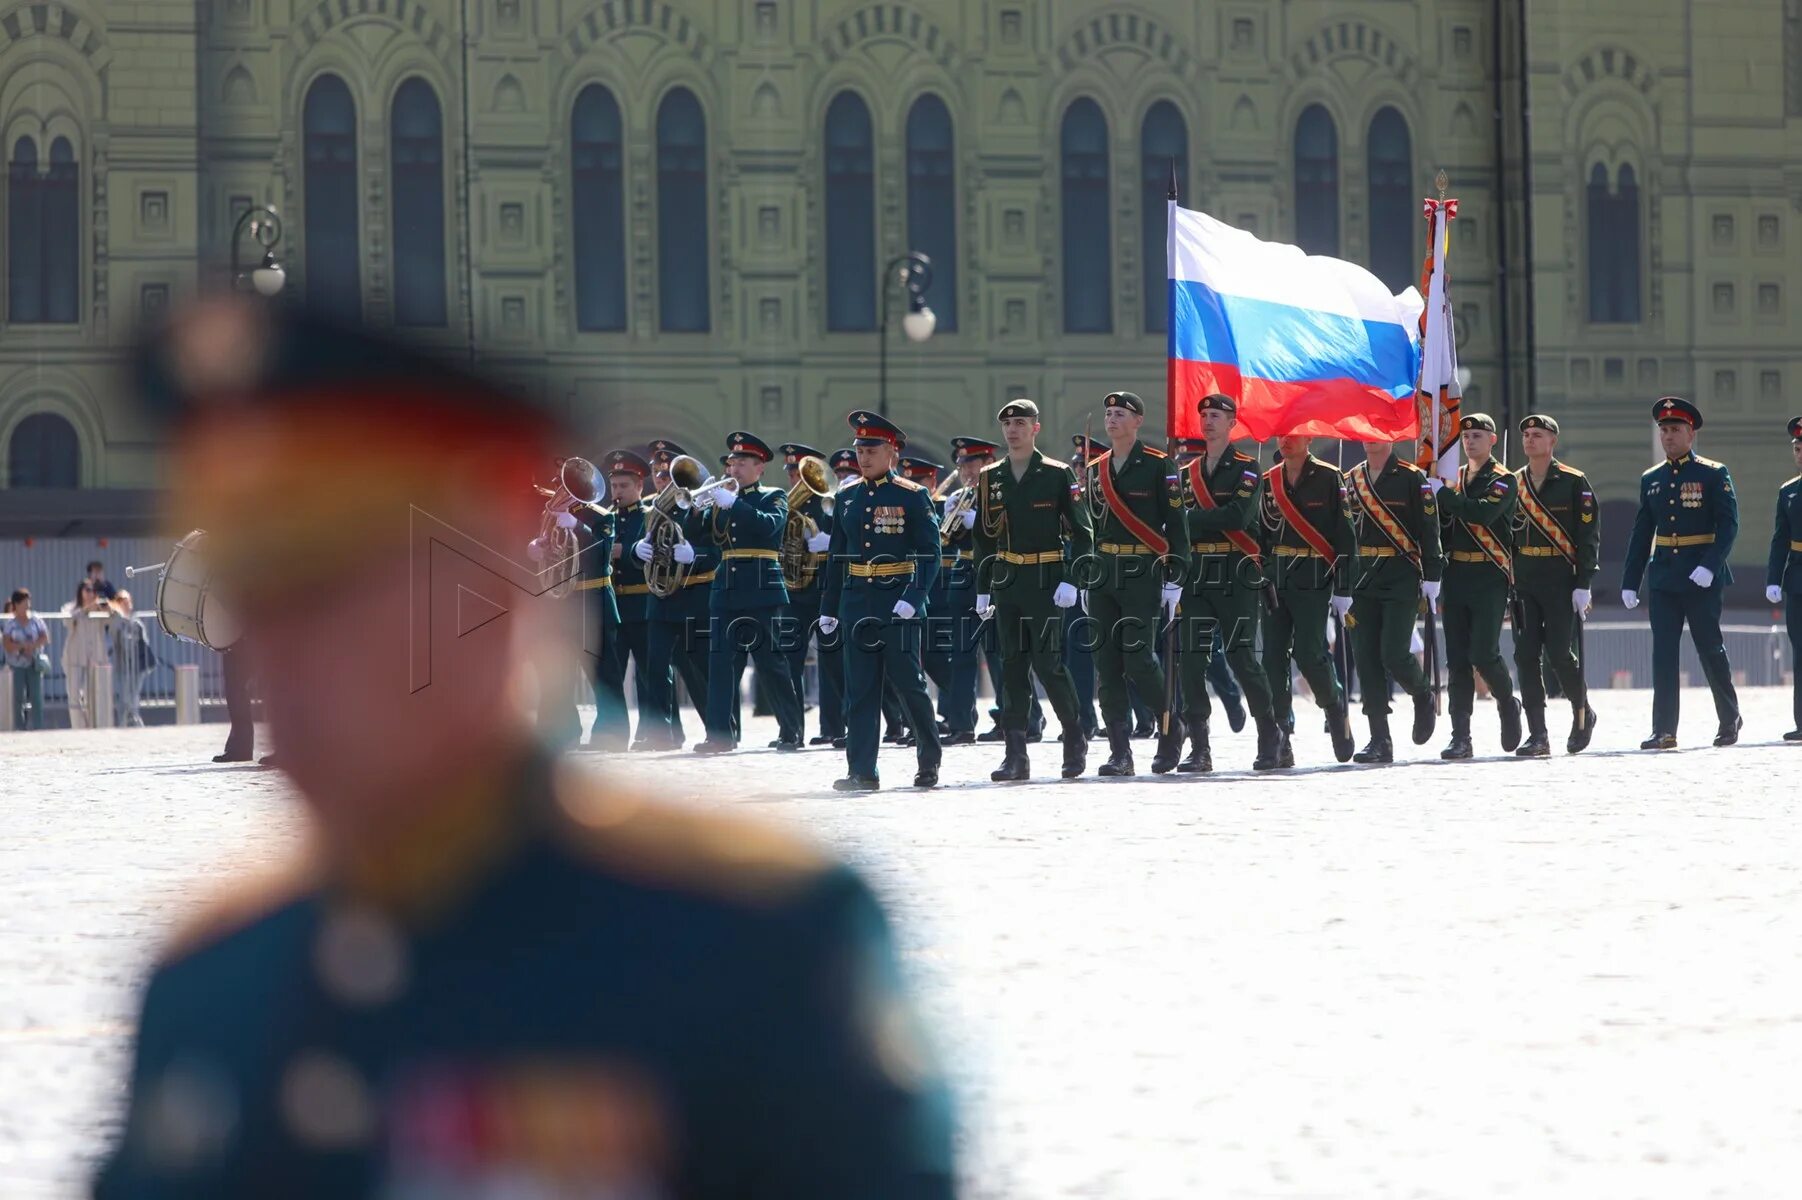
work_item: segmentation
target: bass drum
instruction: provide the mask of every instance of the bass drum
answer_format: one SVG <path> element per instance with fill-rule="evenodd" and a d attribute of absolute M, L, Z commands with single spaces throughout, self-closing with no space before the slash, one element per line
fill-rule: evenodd
<path fill-rule="evenodd" d="M 210 568 L 204 552 L 205 531 L 194 530 L 177 543 L 163 569 L 158 584 L 156 605 L 159 624 L 170 636 L 199 643 L 217 651 L 226 650 L 239 639 L 242 631 L 235 616 L 210 588 Z"/>

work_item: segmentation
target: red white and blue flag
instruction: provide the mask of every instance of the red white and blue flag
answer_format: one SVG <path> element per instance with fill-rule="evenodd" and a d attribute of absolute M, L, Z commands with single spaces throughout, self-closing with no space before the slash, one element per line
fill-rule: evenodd
<path fill-rule="evenodd" d="M 1172 437 L 1200 437 L 1199 400 L 1215 392 L 1234 398 L 1238 412 L 1233 437 L 1263 440 L 1291 433 L 1363 441 L 1412 439 L 1420 432 L 1414 397 L 1420 362 L 1419 322 L 1424 304 L 1414 287 L 1394 296 L 1369 270 L 1344 260 L 1308 255 L 1296 246 L 1269 242 L 1170 201 L 1168 231 L 1168 426 Z"/>

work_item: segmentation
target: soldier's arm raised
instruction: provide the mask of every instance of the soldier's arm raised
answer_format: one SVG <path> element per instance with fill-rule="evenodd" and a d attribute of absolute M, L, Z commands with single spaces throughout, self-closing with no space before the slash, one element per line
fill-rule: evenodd
<path fill-rule="evenodd" d="M 1518 502 L 1517 481 L 1514 476 L 1506 472 L 1501 472 L 1482 485 L 1475 496 L 1444 488 L 1436 498 L 1444 513 L 1467 524 L 1492 527 L 1506 519 Z"/>
<path fill-rule="evenodd" d="M 787 520 L 788 510 L 786 494 L 778 489 L 760 490 L 744 496 L 727 511 L 728 520 L 732 533 L 741 538 L 763 540 L 778 538 Z"/>

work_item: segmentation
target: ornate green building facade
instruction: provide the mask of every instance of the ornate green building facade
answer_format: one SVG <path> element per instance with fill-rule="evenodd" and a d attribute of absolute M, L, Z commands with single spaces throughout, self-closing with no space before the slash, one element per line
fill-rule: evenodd
<path fill-rule="evenodd" d="M 547 392 L 603 444 L 667 435 L 699 450 L 733 428 L 838 446 L 846 410 L 876 402 L 880 267 L 908 249 L 932 248 L 939 330 L 924 343 L 889 337 L 888 406 L 930 455 L 952 434 L 983 431 L 1009 396 L 1034 396 L 1062 444 L 1108 389 L 1163 394 L 1162 198 L 1174 159 L 1184 201 L 1256 232 L 1370 264 L 1398 287 L 1419 268 L 1422 196 L 1441 167 L 1461 200 L 1450 259 L 1469 407 L 1559 415 L 1567 453 L 1617 498 L 1652 455 L 1646 404 L 1665 391 L 1696 397 L 1710 416 L 1702 449 L 1729 462 L 1756 503 L 1789 471 L 1781 424 L 1802 406 L 1802 326 L 1802 0 L 1506 0 L 1220 0 L 1110 4 L 1016 0 L 204 0 L 0 5 L 0 128 L 8 161 L 0 363 L 0 486 L 154 487 L 158 446 L 122 398 L 115 364 L 141 321 L 224 275 L 236 216 L 253 203 L 280 209 L 290 294 L 417 330 Z"/>

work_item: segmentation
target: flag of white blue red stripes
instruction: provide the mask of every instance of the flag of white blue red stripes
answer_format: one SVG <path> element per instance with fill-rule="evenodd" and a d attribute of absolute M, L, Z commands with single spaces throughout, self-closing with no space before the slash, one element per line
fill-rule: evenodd
<path fill-rule="evenodd" d="M 1415 287 L 1393 296 L 1378 278 L 1356 263 L 1303 253 L 1297 246 L 1266 242 L 1203 213 L 1183 209 L 1171 201 L 1168 234 L 1169 427 L 1172 437 L 1200 436 L 1197 402 L 1212 392 L 1233 397 L 1239 410 L 1234 436 L 1262 440 L 1290 433 L 1361 440 L 1405 440 L 1419 433 L 1414 394 L 1419 367 L 1419 319 L 1424 305 Z"/>

